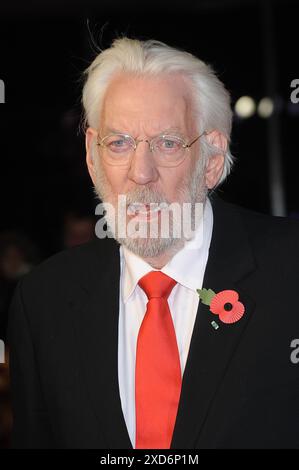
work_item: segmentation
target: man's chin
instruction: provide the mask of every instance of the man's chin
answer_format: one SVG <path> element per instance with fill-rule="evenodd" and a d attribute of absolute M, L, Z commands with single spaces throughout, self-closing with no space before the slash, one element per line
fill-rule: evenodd
<path fill-rule="evenodd" d="M 149 238 L 133 238 L 127 237 L 125 238 L 116 238 L 119 243 L 135 254 L 143 258 L 151 258 L 156 257 L 162 255 L 171 250 L 176 250 L 182 245 L 183 241 L 177 238 L 157 238 L 153 239 Z"/>

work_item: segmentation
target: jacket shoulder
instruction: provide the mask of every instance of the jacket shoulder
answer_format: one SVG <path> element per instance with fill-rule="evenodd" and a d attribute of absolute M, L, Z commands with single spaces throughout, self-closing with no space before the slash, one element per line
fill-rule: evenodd
<path fill-rule="evenodd" d="M 288 217 L 276 216 L 266 214 L 249 209 L 248 209 L 237 204 L 226 202 L 218 197 L 212 201 L 212 205 L 217 206 L 217 210 L 229 211 L 236 214 L 241 218 L 242 222 L 247 228 L 250 233 L 259 233 L 259 236 L 272 234 L 272 238 L 276 236 L 280 236 L 294 238 L 299 242 L 299 220 Z"/>
<path fill-rule="evenodd" d="M 214 206 L 218 214 L 222 212 L 223 216 L 222 220 L 223 224 L 227 215 L 233 216 L 235 221 L 241 225 L 247 236 L 250 243 L 254 249 L 255 253 L 263 258 L 273 256 L 277 256 L 277 261 L 282 260 L 289 260 L 293 265 L 294 261 L 299 262 L 299 220 L 285 217 L 269 215 L 245 208 L 236 204 L 229 203 L 222 200 L 218 197 L 214 202 Z"/>
<path fill-rule="evenodd" d="M 117 257 L 119 246 L 115 240 L 107 238 L 108 239 L 96 239 L 90 242 L 72 248 L 66 249 L 49 257 L 36 266 L 27 274 L 23 278 L 21 282 L 23 286 L 24 290 L 32 291 L 34 289 L 39 296 L 41 291 L 46 292 L 52 291 L 56 288 L 60 290 L 70 284 L 88 284 L 90 278 L 94 277 L 94 273 L 103 271 L 108 262 L 110 264 Z"/>

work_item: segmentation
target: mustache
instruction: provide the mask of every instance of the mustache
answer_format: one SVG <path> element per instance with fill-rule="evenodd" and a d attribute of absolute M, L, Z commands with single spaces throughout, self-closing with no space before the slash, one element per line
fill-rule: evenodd
<path fill-rule="evenodd" d="M 154 203 L 158 204 L 165 203 L 170 204 L 170 201 L 166 198 L 164 194 L 154 189 L 149 188 L 145 187 L 146 188 L 136 188 L 131 191 L 127 192 L 125 196 L 128 204 L 149 204 Z"/>

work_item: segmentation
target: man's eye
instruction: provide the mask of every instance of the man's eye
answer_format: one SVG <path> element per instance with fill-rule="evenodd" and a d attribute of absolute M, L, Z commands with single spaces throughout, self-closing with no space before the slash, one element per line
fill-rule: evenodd
<path fill-rule="evenodd" d="M 171 140 L 165 140 L 164 142 L 164 146 L 167 148 L 174 148 L 176 144 L 177 143 Z"/>
<path fill-rule="evenodd" d="M 159 143 L 158 141 L 158 146 L 161 150 L 168 151 L 174 151 L 179 149 L 180 147 L 180 142 L 174 139 L 162 139 Z"/>
<path fill-rule="evenodd" d="M 119 140 L 115 140 L 109 143 L 109 146 L 112 147 L 121 147 L 125 145 L 126 143 L 124 139 L 117 139 Z"/>
<path fill-rule="evenodd" d="M 130 150 L 130 143 L 127 139 L 123 138 L 113 138 L 107 142 L 107 145 L 109 149 L 113 152 L 117 153 L 121 152 L 125 152 Z"/>

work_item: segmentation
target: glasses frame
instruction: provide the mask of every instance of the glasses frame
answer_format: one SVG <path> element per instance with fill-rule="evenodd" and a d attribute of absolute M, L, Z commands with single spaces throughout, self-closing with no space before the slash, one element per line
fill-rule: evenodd
<path fill-rule="evenodd" d="M 137 139 L 130 135 L 130 134 L 119 132 L 112 132 L 100 139 L 100 141 L 97 140 L 97 146 L 105 147 L 107 146 L 103 143 L 105 139 L 114 135 L 122 136 L 126 138 L 131 138 L 134 143 L 133 150 L 136 151 L 137 147 L 140 142 L 147 142 L 151 151 L 154 152 L 154 148 L 152 143 L 159 138 L 171 137 L 175 137 L 180 140 L 181 140 L 183 144 L 183 148 L 190 148 L 199 138 L 208 133 L 209 132 L 205 131 L 203 133 L 198 136 L 189 143 L 186 142 L 186 140 L 179 136 L 172 134 L 164 133 L 160 134 L 149 140 L 150 139 Z M 98 137 L 97 139 L 100 137 L 98 132 Z"/>
<path fill-rule="evenodd" d="M 208 134 L 208 131 L 203 131 L 200 135 L 195 138 L 188 143 L 185 139 L 181 137 L 174 134 L 162 133 L 158 135 L 151 139 L 137 139 L 133 137 L 129 134 L 120 132 L 112 132 L 101 138 L 99 132 L 97 132 L 97 140 L 96 144 L 101 147 L 107 148 L 104 142 L 108 137 L 115 136 L 121 136 L 125 138 L 130 138 L 134 144 L 134 146 L 132 146 L 132 150 L 136 151 L 137 147 L 140 142 L 148 142 L 150 151 L 154 154 L 155 150 L 154 145 L 153 147 L 153 142 L 159 138 L 171 137 L 175 137 L 181 141 L 183 149 L 190 149 L 193 144 L 201 137 Z M 179 164 L 183 162 L 185 158 L 179 163 Z M 177 166 L 175 165 L 166 165 L 169 166 Z M 116 164 L 119 165 L 119 163 Z"/>

